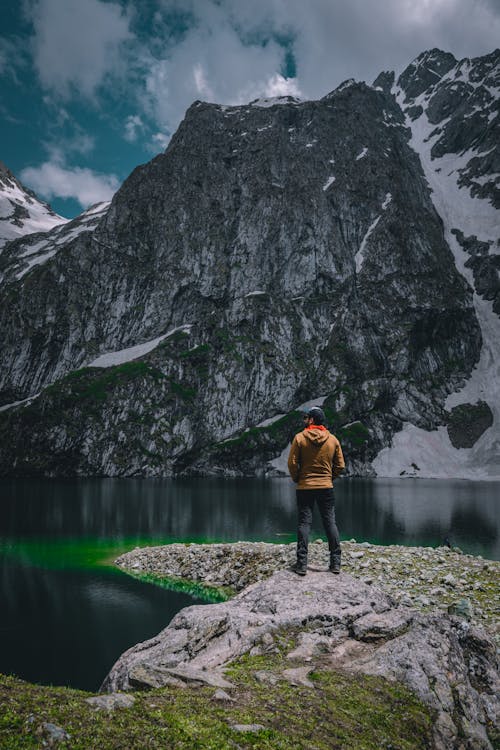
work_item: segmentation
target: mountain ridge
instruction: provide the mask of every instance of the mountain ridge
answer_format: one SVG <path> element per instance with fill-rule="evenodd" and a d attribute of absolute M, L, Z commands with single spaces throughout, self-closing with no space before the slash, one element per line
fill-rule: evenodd
<path fill-rule="evenodd" d="M 472 291 L 478 277 L 490 298 L 496 294 L 494 281 L 483 280 L 497 254 L 475 251 L 476 275 L 457 267 L 457 250 L 450 250 L 451 230 L 433 203 L 435 192 L 418 149 L 408 145 L 421 116 L 415 96 L 404 103 L 401 85 L 385 72 L 372 86 L 348 81 L 317 102 L 256 103 L 235 107 L 194 102 L 165 152 L 133 172 L 100 216 L 92 233 L 84 229 L 49 260 L 3 288 L 7 301 L 2 313 L 11 364 L 2 372 L 3 422 L 21 441 L 0 455 L 1 471 L 122 474 L 221 473 L 269 473 L 277 470 L 297 422 L 293 409 L 321 395 L 333 427 L 348 446 L 351 473 L 374 473 L 372 462 L 408 424 L 425 433 L 454 434 L 461 419 L 444 402 L 468 379 L 484 348 Z M 158 339 L 158 346 L 111 377 L 112 370 L 87 369 L 70 377 L 71 371 L 98 360 L 99 355 Z M 37 426 L 32 451 L 50 435 L 65 435 L 59 447 L 26 461 L 20 446 L 28 417 Z M 82 389 L 111 389 L 93 416 L 82 414 L 74 396 L 77 381 Z M 490 429 L 491 404 L 485 394 L 467 412 L 481 436 Z M 417 450 L 413 469 L 400 449 L 398 461 L 385 461 L 382 471 L 426 475 Z M 24 352 L 19 356 L 14 318 L 28 330 L 38 329 L 37 340 L 21 336 Z M 7 408 L 9 403 L 27 399 L 53 382 L 31 406 Z M 411 92 L 436 85 L 422 80 L 415 89 L 411 63 L 406 72 Z M 46 409 L 59 413 L 59 423 L 43 426 Z M 494 242 L 463 233 L 466 242 Z M 126 422 L 125 412 L 137 414 L 140 421 Z M 87 278 L 85 298 L 77 280 Z M 29 287 L 30 308 L 22 302 Z M 257 426 L 276 415 L 271 425 Z M 484 178 L 489 163 L 481 162 Z"/>

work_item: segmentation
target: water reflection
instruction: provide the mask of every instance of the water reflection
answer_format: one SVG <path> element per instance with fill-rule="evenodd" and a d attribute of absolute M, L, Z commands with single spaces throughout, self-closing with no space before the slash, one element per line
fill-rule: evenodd
<path fill-rule="evenodd" d="M 281 537 L 292 539 L 295 527 L 294 491 L 291 482 L 281 479 L 187 480 L 103 479 L 77 480 L 0 480 L 0 535 L 14 539 L 22 537 L 80 537 L 110 539 L 138 538 L 212 540 L 262 539 L 275 541 Z M 417 544 L 441 544 L 446 537 L 465 550 L 500 559 L 500 483 L 453 480 L 342 479 L 337 484 L 337 514 L 342 536 L 388 543 Z M 317 522 L 316 530 L 321 533 L 321 525 Z"/>
<path fill-rule="evenodd" d="M 253 540 L 288 541 L 294 538 L 295 520 L 294 488 L 290 481 L 278 479 L 200 480 L 85 479 L 81 480 L 0 480 L 0 588 L 2 615 L 0 622 L 0 670 L 31 680 L 96 690 L 117 656 L 130 646 L 159 632 L 181 608 L 194 602 L 186 595 L 145 585 L 111 569 L 95 568 L 96 550 L 89 551 L 93 543 L 98 553 L 123 540 L 151 541 L 196 540 Z M 500 483 L 433 480 L 342 480 L 338 482 L 336 493 L 337 516 L 342 538 L 388 543 L 439 545 L 447 536 L 464 550 L 500 560 Z M 315 517 L 314 532 L 322 533 L 319 517 Z M 88 569 L 87 553 L 93 555 L 94 569 Z"/>
<path fill-rule="evenodd" d="M 187 595 L 145 585 L 120 573 L 49 570 L 16 565 L 0 556 L 2 611 L 0 630 L 0 672 L 13 673 L 25 679 L 46 684 L 66 685 L 96 691 L 107 673 L 120 654 L 129 647 L 158 633 L 180 609 L 197 602 Z"/>
<path fill-rule="evenodd" d="M 343 485 L 343 513 L 348 503 L 355 512 L 359 511 L 359 502 L 355 499 L 361 494 L 365 499 L 364 512 L 368 513 L 367 522 L 361 528 L 361 536 L 386 543 L 398 540 L 404 544 L 442 544 L 445 538 L 467 551 L 496 559 L 500 559 L 500 507 L 498 503 L 500 484 L 496 482 L 470 482 L 459 480 L 413 480 L 379 479 L 377 480 L 359 480 L 356 486 L 348 482 Z M 360 517 L 351 520 L 353 528 L 360 528 Z M 367 484 L 364 492 L 360 492 L 362 482 Z M 371 503 L 371 510 L 366 506 Z"/>

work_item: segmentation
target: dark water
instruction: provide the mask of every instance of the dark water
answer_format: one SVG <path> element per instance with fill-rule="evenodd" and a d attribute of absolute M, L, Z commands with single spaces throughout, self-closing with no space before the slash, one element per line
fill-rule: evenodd
<path fill-rule="evenodd" d="M 294 540 L 295 514 L 293 487 L 287 480 L 88 480 L 0 480 L 0 671 L 47 684 L 66 684 L 95 691 L 117 657 L 128 647 L 159 632 L 180 608 L 198 602 L 193 597 L 139 582 L 105 564 L 104 560 L 138 544 L 180 541 Z M 446 537 L 467 552 L 500 560 L 500 483 L 440 480 L 341 480 L 336 487 L 336 514 L 342 538 L 381 543 L 440 545 Z M 315 519 L 315 532 L 321 534 L 319 519 Z"/>

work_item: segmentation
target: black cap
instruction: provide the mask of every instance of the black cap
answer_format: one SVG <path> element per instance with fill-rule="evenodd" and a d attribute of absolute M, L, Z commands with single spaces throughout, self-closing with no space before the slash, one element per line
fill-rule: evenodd
<path fill-rule="evenodd" d="M 307 416 L 311 417 L 315 424 L 322 425 L 325 423 L 326 419 L 325 415 L 322 409 L 318 406 L 314 406 L 306 411 Z"/>

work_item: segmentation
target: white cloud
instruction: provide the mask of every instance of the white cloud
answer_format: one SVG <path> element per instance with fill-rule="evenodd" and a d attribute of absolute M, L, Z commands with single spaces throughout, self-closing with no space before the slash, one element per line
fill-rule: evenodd
<path fill-rule="evenodd" d="M 66 159 L 69 153 L 76 153 L 86 155 L 93 151 L 95 144 L 95 138 L 83 132 L 78 132 L 70 137 L 60 137 L 57 142 L 48 142 L 44 144 L 47 151 L 50 157 L 50 161 L 55 161 L 62 164 Z"/>
<path fill-rule="evenodd" d="M 290 38 L 296 65 L 297 84 L 307 97 L 316 98 L 322 96 L 350 77 L 371 82 L 379 72 L 387 69 L 401 71 L 415 56 L 427 49 L 438 47 L 459 57 L 484 55 L 497 47 L 500 36 L 500 7 L 490 0 L 378 0 L 372 3 L 365 0 L 316 0 L 306 3 L 301 0 L 253 0 L 251 5 L 243 0 L 222 0 L 223 5 L 231 15 L 233 24 L 248 34 L 264 30 L 286 35 Z"/>
<path fill-rule="evenodd" d="M 201 99 L 227 104 L 243 104 L 257 97 L 274 95 L 278 92 L 298 94 L 299 89 L 296 81 L 288 81 L 281 74 L 286 50 L 274 39 L 263 40 L 255 39 L 251 43 L 246 40 L 241 28 L 232 27 L 229 15 L 224 8 L 208 1 L 196 7 L 196 22 L 176 46 L 168 48 L 168 52 L 163 59 L 152 59 L 146 78 L 146 104 L 160 126 L 171 131 L 175 128 L 187 109 L 194 100 Z"/>
<path fill-rule="evenodd" d="M 38 194 L 49 200 L 56 198 L 75 198 L 84 209 L 97 202 L 109 200 L 119 187 L 119 179 L 114 175 L 105 175 L 96 173 L 89 169 L 77 167 L 71 168 L 65 167 L 61 163 L 48 161 L 37 167 L 27 167 L 20 174 L 21 180 Z"/>
<path fill-rule="evenodd" d="M 129 142 L 133 142 L 137 140 L 139 132 L 144 129 L 144 124 L 140 116 L 136 115 L 130 115 L 127 119 L 125 123 L 125 127 L 124 138 Z"/>
<path fill-rule="evenodd" d="M 118 3 L 95 0 L 35 0 L 30 12 L 34 27 L 33 50 L 34 63 L 41 82 L 45 88 L 55 90 L 59 95 L 69 96 L 73 89 L 86 96 L 92 96 L 107 74 L 123 72 L 124 60 L 122 55 L 124 42 L 133 39 L 129 29 L 129 20 Z"/>
<path fill-rule="evenodd" d="M 267 82 L 265 90 L 265 96 L 268 97 L 291 96 L 300 97 L 302 93 L 299 87 L 296 79 L 285 78 L 278 73 L 270 77 L 270 78 Z"/>
<path fill-rule="evenodd" d="M 233 0 L 163 0 L 156 14 L 157 29 L 164 28 L 161 23 L 172 11 L 179 10 L 192 14 L 193 22 L 180 41 L 174 44 L 171 38 L 165 37 L 163 55 L 148 59 L 144 107 L 159 126 L 171 132 L 178 124 L 188 106 L 197 98 L 225 104 L 242 104 L 256 97 L 289 94 L 319 99 L 349 77 L 371 82 L 379 72 L 390 68 L 399 72 L 420 52 L 435 46 L 454 53 L 458 57 L 484 54 L 494 49 L 500 34 L 500 17 L 490 0 L 379 0 L 375 3 L 364 0 L 316 0 L 306 3 L 302 0 Z M 285 78 L 283 67 L 286 51 L 277 40 L 287 39 L 296 67 L 296 78 Z M 157 53 L 162 45 L 157 37 L 152 44 Z"/>
<path fill-rule="evenodd" d="M 159 132 L 152 136 L 152 142 L 150 148 L 150 150 L 156 153 L 158 149 L 164 150 L 167 146 L 169 142 L 169 136 L 163 133 Z"/>

